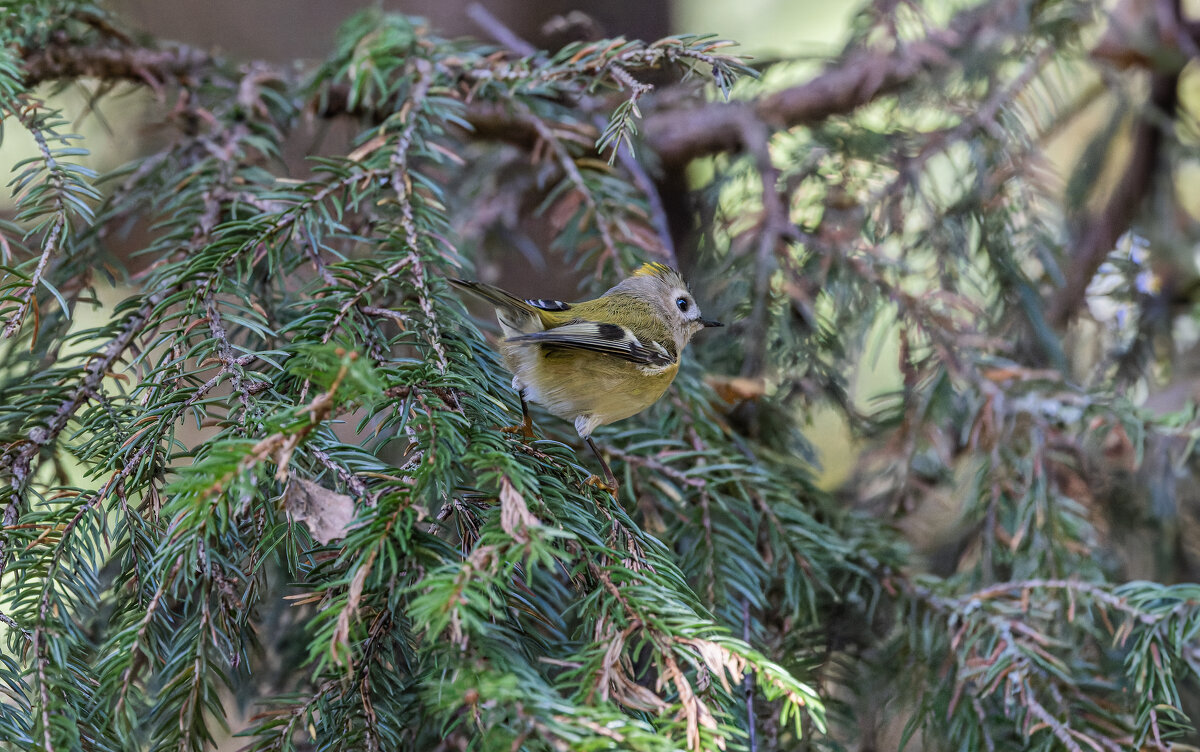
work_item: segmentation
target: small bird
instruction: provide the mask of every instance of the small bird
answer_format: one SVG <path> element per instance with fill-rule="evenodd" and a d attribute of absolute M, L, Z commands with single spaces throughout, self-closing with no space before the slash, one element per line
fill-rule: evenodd
<path fill-rule="evenodd" d="M 647 263 L 596 299 L 574 303 L 540 299 L 523 299 L 484 283 L 455 279 L 449 282 L 493 304 L 504 336 L 498 346 L 521 399 L 523 423 L 508 430 L 534 436 L 526 400 L 539 403 L 555 416 L 571 421 L 603 466 L 604 482 L 592 475 L 588 482 L 616 496 L 619 485 L 590 436 L 596 427 L 630 417 L 655 403 L 671 384 L 679 368 L 680 354 L 693 335 L 703 327 L 721 327 L 722 323 L 704 318 L 679 273 L 660 263 Z"/>

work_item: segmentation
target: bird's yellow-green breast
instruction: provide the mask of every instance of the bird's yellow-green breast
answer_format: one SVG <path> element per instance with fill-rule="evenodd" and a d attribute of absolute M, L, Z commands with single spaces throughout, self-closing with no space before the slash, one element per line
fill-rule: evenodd
<path fill-rule="evenodd" d="M 581 353 L 540 345 L 534 357 L 521 360 L 515 374 L 525 387 L 528 398 L 545 406 L 551 413 L 568 420 L 577 421 L 584 417 L 589 428 L 581 434 L 590 434 L 590 429 L 635 415 L 656 402 L 671 384 L 678 370 L 677 362 L 651 370 L 598 353 Z"/>

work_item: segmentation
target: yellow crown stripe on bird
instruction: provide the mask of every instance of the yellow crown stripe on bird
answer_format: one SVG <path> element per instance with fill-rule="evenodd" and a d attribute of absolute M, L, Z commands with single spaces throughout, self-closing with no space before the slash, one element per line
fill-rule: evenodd
<path fill-rule="evenodd" d="M 537 298 L 521 298 L 485 283 L 451 279 L 453 285 L 493 304 L 504 337 L 497 345 L 521 398 L 523 422 L 519 428 L 528 438 L 533 436 L 526 400 L 537 402 L 555 416 L 571 421 L 600 461 L 606 478 L 602 485 L 616 495 L 616 480 L 591 438 L 594 428 L 637 414 L 657 401 L 671 384 L 679 368 L 679 357 L 693 335 L 703 328 L 722 324 L 704 319 L 684 281 L 676 271 L 658 262 L 649 262 L 596 299 L 573 303 Z"/>
<path fill-rule="evenodd" d="M 633 276 L 639 276 L 652 275 L 663 276 L 677 273 L 672 269 L 659 262 L 646 262 L 633 272 Z"/>

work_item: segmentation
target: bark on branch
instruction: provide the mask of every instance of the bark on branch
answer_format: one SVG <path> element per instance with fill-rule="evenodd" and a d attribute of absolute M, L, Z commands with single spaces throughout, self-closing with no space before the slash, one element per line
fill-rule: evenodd
<path fill-rule="evenodd" d="M 1106 203 L 1097 211 L 1087 214 L 1078 222 L 1077 236 L 1068 252 L 1064 274 L 1066 283 L 1050 303 L 1048 319 L 1053 326 L 1060 328 L 1067 326 L 1082 306 L 1091 281 L 1120 238 L 1130 227 L 1154 177 L 1163 139 L 1163 122 L 1173 117 L 1178 97 L 1177 93 L 1180 71 L 1154 75 L 1152 80 L 1151 109 L 1139 117 L 1132 138 L 1132 148 L 1121 179 L 1117 183 Z"/>
<path fill-rule="evenodd" d="M 711 103 L 692 108 L 664 110 L 648 115 L 643 129 L 649 146 L 667 167 L 682 164 L 693 159 L 744 147 L 741 137 L 748 114 L 773 127 L 785 128 L 818 122 L 831 116 L 849 113 L 881 97 L 894 92 L 918 76 L 957 65 L 955 54 L 971 49 L 978 53 L 981 33 L 1015 10 L 1017 3 L 1012 0 L 1002 0 L 958 14 L 946 29 L 933 30 L 922 40 L 900 46 L 890 52 L 862 51 L 844 59 L 806 83 L 785 89 L 753 102 Z"/>
<path fill-rule="evenodd" d="M 216 59 L 207 52 L 183 45 L 160 49 L 136 47 L 90 47 L 67 44 L 49 46 L 27 52 L 23 66 L 26 82 L 31 87 L 47 81 L 88 77 L 104 80 L 127 80 L 146 84 L 156 89 L 164 83 L 173 82 L 187 84 L 215 65 Z"/>

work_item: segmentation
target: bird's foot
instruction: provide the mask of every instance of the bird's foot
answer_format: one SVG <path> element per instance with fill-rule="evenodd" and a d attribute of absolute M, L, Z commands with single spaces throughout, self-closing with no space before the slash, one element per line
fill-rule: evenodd
<path fill-rule="evenodd" d="M 524 422 L 510 426 L 504 426 L 500 428 L 501 432 L 512 434 L 519 434 L 528 440 L 534 438 L 534 434 L 531 422 Z"/>
<path fill-rule="evenodd" d="M 595 475 L 591 475 L 585 481 L 586 485 L 608 492 L 614 499 L 618 499 L 618 492 L 619 488 L 615 480 L 611 483 L 606 481 Z"/>
<path fill-rule="evenodd" d="M 522 417 L 522 423 L 515 425 L 500 428 L 503 432 L 513 434 L 521 434 L 526 440 L 530 440 L 534 438 L 532 420 L 525 397 L 523 389 L 520 387 L 516 377 L 514 377 L 513 386 L 518 390 L 518 394 L 520 398 Z"/>

